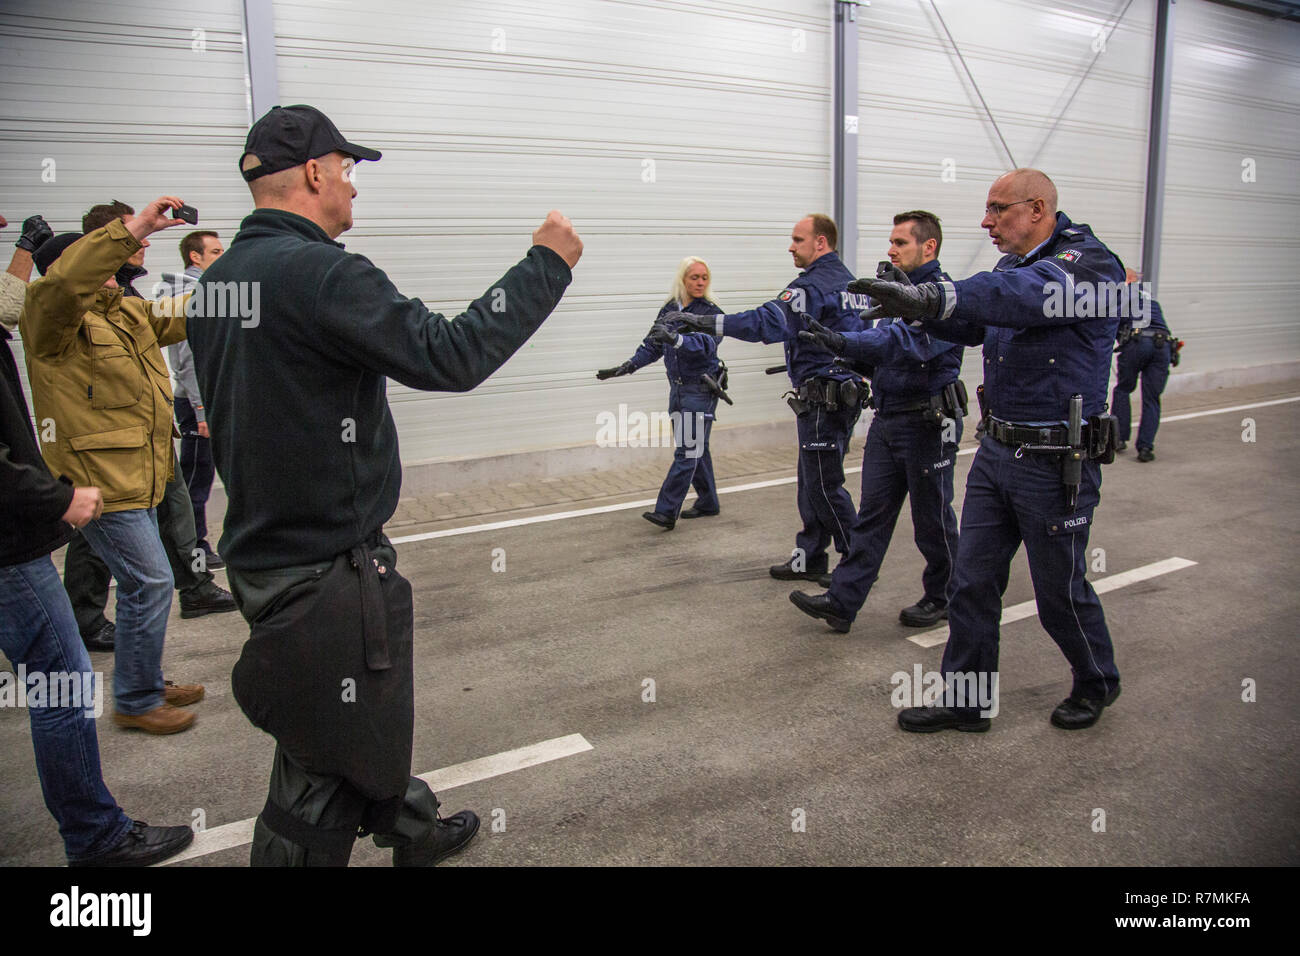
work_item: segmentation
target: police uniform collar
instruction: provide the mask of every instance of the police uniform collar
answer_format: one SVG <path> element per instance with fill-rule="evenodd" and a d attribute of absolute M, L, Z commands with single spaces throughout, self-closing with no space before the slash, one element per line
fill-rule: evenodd
<path fill-rule="evenodd" d="M 1073 229 L 1073 225 L 1067 216 L 1059 210 L 1056 214 L 1056 225 L 1051 235 L 1042 243 L 1030 252 L 1021 258 L 1020 262 L 1028 262 L 1034 260 L 1050 246 L 1054 246 L 1064 231 Z"/>
<path fill-rule="evenodd" d="M 940 272 L 942 271 L 938 260 L 936 259 L 923 264 L 913 271 L 905 273 L 914 285 L 929 281 Z"/>
<path fill-rule="evenodd" d="M 803 269 L 801 273 L 806 274 L 824 263 L 832 261 L 839 262 L 839 258 L 836 252 L 832 250 L 819 257 Z"/>

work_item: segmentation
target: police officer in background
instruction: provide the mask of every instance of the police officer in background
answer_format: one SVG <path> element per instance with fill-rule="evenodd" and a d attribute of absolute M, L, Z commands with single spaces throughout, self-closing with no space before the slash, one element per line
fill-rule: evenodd
<path fill-rule="evenodd" d="M 830 216 L 810 214 L 794 225 L 789 251 L 801 273 L 775 298 L 753 310 L 707 318 L 681 312 L 667 314 L 664 318 L 690 327 L 753 342 L 783 343 L 788 374 L 794 391 L 788 402 L 796 413 L 799 444 L 797 480 L 798 508 L 803 524 L 791 559 L 769 569 L 772 577 L 782 580 L 813 580 L 829 585 L 827 548 L 832 542 L 842 558 L 847 554 L 855 512 L 850 495 L 844 488 L 843 458 L 867 390 L 861 375 L 834 362 L 834 355 L 816 343 L 799 340 L 798 332 L 807 330 L 810 318 L 833 331 L 848 332 L 863 328 L 857 314 L 867 306 L 866 297 L 845 292 L 852 275 L 835 252 L 839 232 Z"/>
<path fill-rule="evenodd" d="M 670 298 L 660 310 L 654 325 L 633 356 L 616 368 L 602 369 L 595 374 L 599 380 L 630 374 L 662 358 L 670 386 L 669 412 L 673 422 L 675 443 L 674 460 L 661 487 L 654 511 L 642 513 L 645 519 L 665 530 L 673 530 L 688 489 L 694 487 L 698 496 L 693 506 L 679 515 L 686 519 L 718 515 L 720 510 L 708 441 L 719 397 L 703 379 L 705 375 L 716 384 L 720 379 L 720 363 L 717 356 L 718 337 L 702 332 L 682 332 L 661 322 L 668 313 L 683 311 L 707 317 L 723 312 L 708 296 L 712 278 L 706 261 L 690 255 L 679 264 Z"/>
<path fill-rule="evenodd" d="M 1130 396 L 1141 377 L 1141 400 L 1142 410 L 1137 439 L 1137 461 L 1142 462 L 1154 461 L 1153 445 L 1161 414 L 1161 395 L 1167 383 L 1175 344 L 1158 302 L 1144 292 L 1139 291 L 1127 301 L 1142 303 L 1141 315 L 1149 323 L 1144 326 L 1129 319 L 1121 322 L 1118 333 L 1119 353 L 1116 384 L 1112 396 L 1111 407 L 1118 420 L 1120 441 L 1116 450 L 1124 451 L 1131 436 L 1131 415 Z M 1127 269 L 1125 281 L 1131 285 L 1140 277 L 1133 269 Z"/>
<path fill-rule="evenodd" d="M 848 556 L 835 568 L 829 591 L 821 596 L 792 591 L 789 599 L 808 615 L 826 620 L 835 631 L 847 632 L 875 582 L 905 497 L 910 497 L 915 540 L 926 561 L 921 600 L 899 612 L 902 624 L 916 627 L 929 626 L 948 616 L 947 605 L 958 541 L 957 520 L 952 507 L 954 463 L 962 431 L 963 400 L 957 388 L 964 348 L 889 317 L 867 330 L 842 334 L 819 329 L 799 335 L 853 361 L 874 367 L 872 386 L 874 414 L 864 449 L 860 506 Z M 928 211 L 916 210 L 895 215 L 889 246 L 889 263 L 882 263 L 881 276 L 910 284 L 950 281 L 937 259 L 943 236 L 938 218 Z"/>
<path fill-rule="evenodd" d="M 501 366 L 546 320 L 570 282 L 583 245 L 567 219 L 553 211 L 537 231 L 525 256 L 452 322 L 401 294 L 379 267 L 334 240 L 353 225 L 351 168 L 357 160 L 380 160 L 380 152 L 348 143 L 323 112 L 303 105 L 274 108 L 252 126 L 239 164 L 257 207 L 243 222 L 229 249 L 205 271 L 195 287 L 188 327 L 199 387 L 208 404 L 214 460 L 230 497 L 220 547 L 240 610 L 252 628 L 232 675 L 232 692 L 248 718 L 277 740 L 267 801 L 255 824 L 251 859 L 255 865 L 346 865 L 359 828 L 374 834 L 377 845 L 393 848 L 394 866 L 428 866 L 465 846 L 479 828 L 478 816 L 467 810 L 443 819 L 428 784 L 410 775 L 413 737 L 413 610 L 411 585 L 395 570 L 396 551 L 381 529 L 397 507 L 402 477 L 396 427 L 385 395 L 388 376 L 412 389 L 470 391 Z M 214 295 L 209 286 L 227 282 L 259 307 L 230 316 L 229 297 Z"/>
<path fill-rule="evenodd" d="M 998 178 L 989 190 L 983 226 L 1004 256 L 993 270 L 963 280 L 911 285 L 870 279 L 854 281 L 849 289 L 865 292 L 880 303 L 868 316 L 901 316 L 950 341 L 984 345 L 986 432 L 968 474 L 950 616 L 950 634 L 941 666 L 949 691 L 941 705 L 909 708 L 899 712 L 899 726 L 913 732 L 988 730 L 987 712 L 963 692 L 979 680 L 996 693 L 1000 618 L 1010 563 L 1021 542 L 1025 545 L 1041 623 L 1061 649 L 1074 671 L 1071 695 L 1052 712 L 1051 723 L 1067 730 L 1091 726 L 1120 693 L 1119 676 L 1100 600 L 1085 576 L 1088 533 L 1099 497 L 1100 461 L 1112 454 L 1113 417 L 1103 415 L 1117 317 L 1096 314 L 1107 310 L 1106 296 L 1095 296 L 1101 284 L 1123 282 L 1124 266 L 1086 225 L 1075 224 L 1057 209 L 1057 190 L 1039 169 L 1016 169 Z M 1066 451 L 1081 406 L 1083 456 Z M 1062 295 L 1079 296 L 1079 308 L 1061 309 Z M 1087 289 L 1094 305 L 1083 309 Z"/>

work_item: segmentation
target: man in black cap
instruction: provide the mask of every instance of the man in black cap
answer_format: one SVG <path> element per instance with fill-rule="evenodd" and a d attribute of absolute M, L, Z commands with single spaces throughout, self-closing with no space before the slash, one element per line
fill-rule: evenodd
<path fill-rule="evenodd" d="M 393 850 L 394 865 L 430 865 L 463 847 L 479 828 L 478 818 L 469 810 L 441 820 L 437 800 L 424 782 L 409 775 L 413 734 L 413 610 L 410 584 L 395 571 L 395 551 L 381 529 L 397 505 L 401 471 L 396 428 L 386 400 L 386 378 L 420 390 L 468 391 L 482 382 L 527 340 L 557 305 L 583 247 L 569 220 L 552 210 L 524 258 L 452 322 L 399 293 L 381 269 L 333 240 L 352 226 L 352 166 L 359 160 L 379 160 L 380 152 L 348 143 L 329 119 L 311 106 L 274 107 L 251 128 L 240 167 L 256 205 L 225 253 L 202 274 L 189 304 L 188 328 L 200 390 L 207 400 L 213 455 L 229 499 L 219 551 L 227 562 L 230 585 L 252 631 L 232 675 L 232 691 L 248 718 L 278 741 L 267 802 L 254 827 L 253 865 L 346 865 L 359 828 Z"/>

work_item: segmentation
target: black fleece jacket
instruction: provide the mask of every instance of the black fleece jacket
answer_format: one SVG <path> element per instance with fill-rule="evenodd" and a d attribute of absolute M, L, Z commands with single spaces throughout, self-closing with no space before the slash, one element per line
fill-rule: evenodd
<path fill-rule="evenodd" d="M 72 527 L 61 520 L 72 501 L 74 489 L 70 483 L 58 481 L 50 472 L 39 449 L 13 355 L 8 343 L 12 336 L 7 329 L 0 327 L 0 567 L 29 562 L 52 552 L 67 542 L 72 534 Z"/>
<path fill-rule="evenodd" d="M 565 262 L 549 248 L 537 246 L 452 322 L 399 292 L 383 271 L 361 255 L 350 254 L 312 221 L 282 210 L 258 209 L 244 219 L 228 250 L 203 273 L 188 308 L 188 338 L 211 432 L 213 456 L 229 499 L 219 551 L 232 569 L 249 572 L 329 560 L 375 534 L 396 510 L 401 480 L 397 431 L 386 399 L 385 378 L 422 390 L 469 391 L 495 371 L 533 334 L 558 303 L 573 275 Z"/>

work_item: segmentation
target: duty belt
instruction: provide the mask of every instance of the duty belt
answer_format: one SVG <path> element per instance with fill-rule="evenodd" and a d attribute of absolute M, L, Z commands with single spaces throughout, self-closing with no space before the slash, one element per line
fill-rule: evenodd
<path fill-rule="evenodd" d="M 931 396 L 927 399 L 898 407 L 883 409 L 876 407 L 876 414 L 894 414 L 942 409 L 942 393 Z"/>
<path fill-rule="evenodd" d="M 1037 450 L 1057 452 L 1065 451 L 1070 447 L 1068 429 L 1061 425 L 1039 427 L 1008 422 L 989 416 L 987 420 L 986 434 L 995 440 L 1010 447 L 1021 448 L 1032 451 Z"/>

